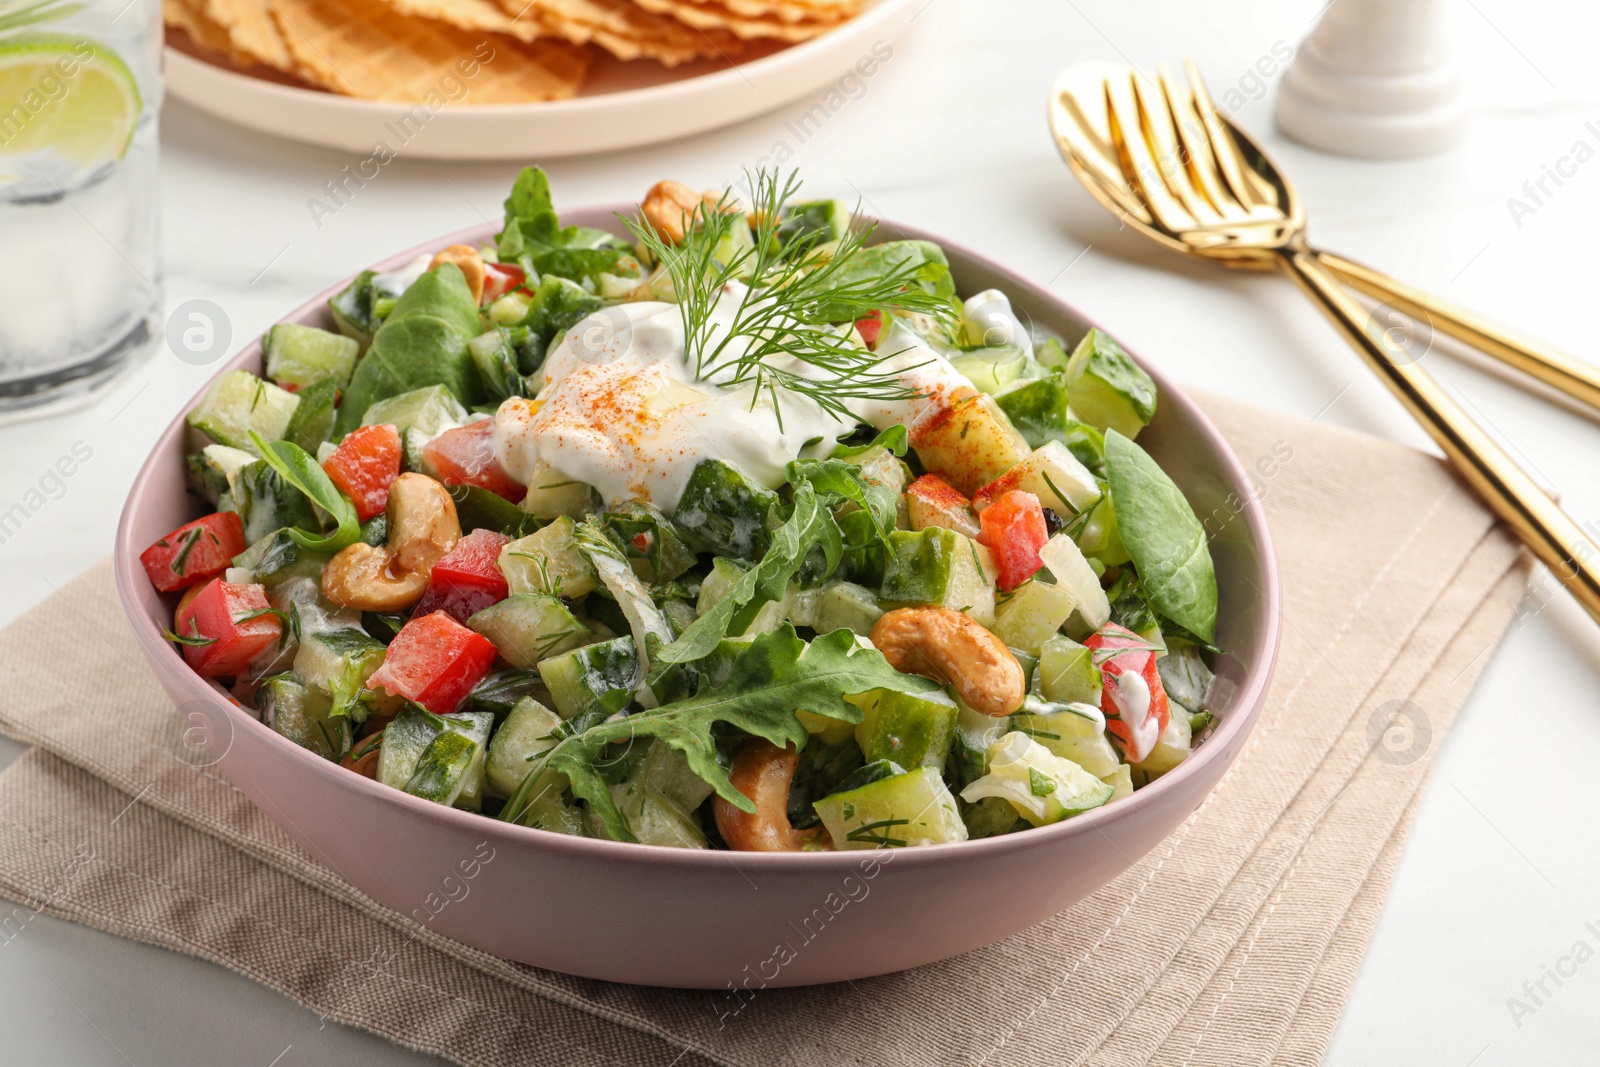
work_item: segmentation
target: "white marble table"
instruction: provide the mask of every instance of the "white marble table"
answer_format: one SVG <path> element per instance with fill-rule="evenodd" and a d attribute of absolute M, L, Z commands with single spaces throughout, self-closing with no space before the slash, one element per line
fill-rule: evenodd
<path fill-rule="evenodd" d="M 1230 103 L 1302 187 L 1320 241 L 1581 354 L 1600 357 L 1591 246 L 1600 227 L 1600 74 L 1590 56 L 1600 12 L 1580 0 L 1469 0 L 1452 6 L 1474 108 L 1470 139 L 1450 155 L 1399 164 L 1344 161 L 1287 144 L 1271 130 L 1269 90 L 1287 50 L 1305 33 L 1321 0 L 1162 0 L 1134 5 L 1110 0 L 930 0 L 912 35 L 840 111 L 803 143 L 785 126 L 809 101 L 693 142 L 549 165 L 559 203 L 632 199 L 660 176 L 712 185 L 786 144 L 815 190 L 860 197 L 874 211 L 948 234 L 1006 260 L 1074 302 L 1176 378 L 1402 441 L 1422 442 L 1400 411 L 1289 284 L 1187 264 L 1117 228 L 1066 173 L 1045 130 L 1043 93 L 1060 64 L 1090 57 L 1138 62 L 1195 55 L 1219 100 Z M 1600 963 L 1586 962 L 1519 1019 L 1507 1005 L 1584 940 L 1592 957 L 1600 943 L 1600 784 L 1587 759 L 1600 745 L 1600 631 L 1545 582 L 1544 595 L 1496 656 L 1443 747 L 1394 887 L 1328 1060 L 1345 1065 L 1571 1063 L 1588 1056 L 1600 1021 Z M 416 240 L 497 216 L 515 167 L 395 161 L 319 229 L 306 204 L 351 159 L 242 133 L 175 104 L 165 111 L 163 178 L 169 307 L 199 297 L 224 307 L 237 345 L 326 285 Z M 329 1025 L 267 990 L 210 965 L 41 918 L 0 950 L 0 1020 L 9 1062 L 36 1064 L 345 1064 L 422 1062 L 372 1037 Z M 94 456 L 0 548 L 0 620 L 9 620 L 108 551 L 123 494 L 153 437 L 211 372 L 161 351 L 89 410 L 0 430 L 0 511 L 19 499 L 79 440 Z M 1600 427 L 1435 353 L 1426 360 L 1583 519 L 1600 521 Z M 1532 201 L 1523 182 L 1539 182 L 1547 167 L 1562 174 Z M 1360 515 L 1351 515 L 1352 549 L 1359 549 Z"/>

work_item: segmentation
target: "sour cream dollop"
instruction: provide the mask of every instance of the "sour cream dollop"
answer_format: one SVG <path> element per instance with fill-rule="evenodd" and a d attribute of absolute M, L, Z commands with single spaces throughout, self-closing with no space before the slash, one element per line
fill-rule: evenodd
<path fill-rule="evenodd" d="M 577 323 L 546 357 L 543 386 L 536 400 L 509 399 L 496 411 L 493 438 L 496 458 L 511 476 L 526 484 L 545 469 L 595 487 L 609 506 L 642 499 L 668 512 L 675 510 L 694 467 L 704 459 L 721 459 L 770 488 L 782 484 L 786 464 L 803 454 L 826 456 L 855 423 L 838 418 L 807 396 L 780 390 L 777 409 L 769 392 L 756 396 L 752 384 L 731 385 L 726 369 L 700 378 L 686 356 L 684 325 L 678 304 L 639 301 L 610 307 Z M 899 326 L 883 339 L 879 350 L 896 354 L 880 363 L 879 370 L 895 371 L 918 395 L 907 399 L 846 401 L 851 413 L 879 429 L 913 419 L 951 389 L 971 384 L 911 331 Z M 713 329 L 728 330 L 744 292 L 732 286 L 712 310 Z M 816 369 L 781 355 L 768 358 L 773 365 L 817 378 Z M 736 337 L 729 347 L 749 343 Z"/>

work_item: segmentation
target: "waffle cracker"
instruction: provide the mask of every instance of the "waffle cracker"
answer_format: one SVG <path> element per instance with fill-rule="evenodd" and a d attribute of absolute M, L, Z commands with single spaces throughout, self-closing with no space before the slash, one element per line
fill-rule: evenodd
<path fill-rule="evenodd" d="M 450 83 L 467 85 L 465 100 L 475 104 L 525 103 L 573 97 L 587 70 L 589 53 L 562 41 L 541 40 L 525 43 L 503 35 L 465 31 L 443 23 L 402 14 L 378 0 L 273 0 L 273 10 L 290 50 L 308 80 L 338 93 L 372 99 L 430 102 L 435 97 L 445 100 Z"/>
<path fill-rule="evenodd" d="M 271 14 L 269 0 L 187 0 L 211 22 L 225 30 L 231 43 L 233 52 L 241 53 L 257 62 L 287 73 L 302 73 L 296 64 Z"/>
<path fill-rule="evenodd" d="M 257 64 L 254 58 L 234 48 L 227 30 L 207 17 L 197 3 L 186 0 L 162 0 L 163 21 L 168 27 L 183 30 L 195 46 L 227 56 L 237 66 L 251 66 Z"/>
<path fill-rule="evenodd" d="M 642 57 L 656 60 L 669 67 L 695 59 L 731 56 L 740 50 L 740 40 L 724 28 L 696 29 L 665 13 L 650 12 L 628 0 L 498 0 L 504 10 L 514 18 L 535 18 L 541 27 L 574 43 L 594 42 L 624 61 Z"/>
<path fill-rule="evenodd" d="M 689 28 L 708 33 L 719 32 L 730 33 L 741 40 L 770 39 L 792 42 L 808 40 L 837 26 L 841 20 L 815 21 L 786 21 L 780 18 L 761 17 L 753 18 L 739 16 L 722 3 L 704 3 L 693 0 L 633 0 L 643 9 L 664 16 L 670 16 Z"/>
<path fill-rule="evenodd" d="M 525 42 L 532 41 L 548 33 L 532 15 L 516 19 L 504 10 L 493 0 L 384 0 L 396 11 L 404 15 L 437 20 L 462 30 L 506 34 Z"/>
<path fill-rule="evenodd" d="M 861 12 L 865 5 L 864 0 L 721 0 L 722 4 L 733 14 L 742 18 L 802 22 L 807 21 L 836 22 L 853 17 Z"/>

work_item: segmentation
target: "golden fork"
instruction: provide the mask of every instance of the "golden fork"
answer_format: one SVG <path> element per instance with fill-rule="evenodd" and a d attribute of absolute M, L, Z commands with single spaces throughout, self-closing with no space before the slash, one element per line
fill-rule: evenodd
<path fill-rule="evenodd" d="M 1254 143 L 1227 124 L 1215 108 L 1194 66 L 1188 63 L 1189 87 L 1176 86 L 1162 71 L 1153 85 L 1136 71 L 1121 69 L 1112 77 L 1081 67 L 1064 73 L 1051 91 L 1050 119 L 1061 152 L 1091 193 L 1129 225 L 1171 249 L 1238 269 L 1284 270 L 1300 285 L 1443 450 L 1463 478 L 1556 575 L 1598 622 L 1600 611 L 1600 550 L 1517 464 L 1372 317 L 1341 285 L 1331 267 L 1346 269 L 1352 283 L 1409 313 L 1426 310 L 1448 332 L 1600 408 L 1600 378 L 1575 360 L 1517 345 L 1521 340 L 1357 264 L 1316 253 L 1306 242 L 1304 210 L 1294 189 Z"/>

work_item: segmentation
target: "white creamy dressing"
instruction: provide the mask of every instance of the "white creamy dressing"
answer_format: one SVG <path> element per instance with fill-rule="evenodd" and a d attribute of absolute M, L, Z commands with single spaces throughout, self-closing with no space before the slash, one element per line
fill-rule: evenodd
<path fill-rule="evenodd" d="M 1014 347 L 1031 356 L 1033 349 L 1031 336 L 1014 312 L 1005 293 L 997 289 L 989 289 L 976 294 L 964 302 L 964 340 L 968 345 L 991 347 Z"/>
<path fill-rule="evenodd" d="M 1132 737 L 1132 762 L 1142 761 L 1154 747 L 1160 737 L 1161 727 L 1159 719 L 1151 714 L 1151 692 L 1141 672 L 1124 669 L 1115 675 L 1107 673 L 1116 691 L 1116 703 L 1120 718 Z"/>
<path fill-rule="evenodd" d="M 639 302 L 613 306 L 576 324 L 545 360 L 543 386 L 536 400 L 508 399 L 495 414 L 495 457 L 511 476 L 527 485 L 542 462 L 563 476 L 595 486 L 608 505 L 643 499 L 668 512 L 675 508 L 695 466 L 705 458 L 721 459 L 770 488 L 782 484 L 785 464 L 803 454 L 825 456 L 854 425 L 835 417 L 806 396 L 780 391 L 778 411 L 768 393 L 753 397 L 753 385 L 726 386 L 730 371 L 717 371 L 701 380 L 687 359 L 681 310 L 675 303 Z M 897 324 L 879 347 L 884 352 L 904 351 L 880 364 L 880 369 L 903 370 L 902 381 L 923 394 L 911 399 L 845 402 L 853 414 L 877 428 L 914 420 L 939 395 L 969 382 L 911 331 Z M 728 329 L 743 291 L 731 286 L 712 311 L 712 322 Z M 785 356 L 768 357 L 772 365 L 816 378 L 817 369 Z"/>
<path fill-rule="evenodd" d="M 429 253 L 422 253 L 404 266 L 393 272 L 375 274 L 372 279 L 373 289 L 382 295 L 398 298 L 429 269 L 432 257 Z"/>

